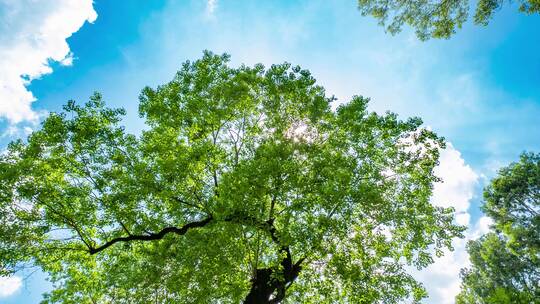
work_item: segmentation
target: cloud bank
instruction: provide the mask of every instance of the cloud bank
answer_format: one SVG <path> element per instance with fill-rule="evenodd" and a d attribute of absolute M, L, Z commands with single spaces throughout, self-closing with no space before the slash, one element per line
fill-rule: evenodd
<path fill-rule="evenodd" d="M 41 114 L 30 106 L 36 99 L 32 93 L 27 89 L 27 85 L 33 80 L 52 72 L 51 63 L 56 61 L 62 65 L 72 65 L 73 57 L 66 39 L 79 30 L 86 21 L 93 22 L 97 17 L 92 0 L 0 0 L 0 120 L 7 120 L 9 124 L 7 129 L 2 136 L 14 136 L 20 133 L 16 125 L 22 123 L 37 123 Z M 22 286 L 21 277 L 12 277 L 0 277 L 0 298 L 12 295 Z M 28 126 L 21 128 L 22 133 L 28 133 Z"/>
<path fill-rule="evenodd" d="M 217 6 L 217 0 L 207 0 L 206 9 L 206 13 L 209 15 L 213 15 L 214 12 Z"/>
<path fill-rule="evenodd" d="M 6 297 L 11 295 L 15 293 L 21 286 L 22 285 L 21 278 L 17 277 L 10 277 L 8 278 L 4 278 L 0 279 L 0 297 Z"/>
<path fill-rule="evenodd" d="M 474 196 L 475 187 L 479 181 L 479 176 L 470 166 L 466 164 L 459 151 L 454 148 L 450 142 L 440 156 L 440 164 L 435 170 L 435 174 L 441 178 L 442 182 L 435 184 L 431 203 L 438 206 L 455 208 L 456 218 L 457 223 L 468 227 L 464 239 L 457 239 L 452 242 L 455 250 L 451 252 L 446 250 L 444 256 L 436 259 L 432 265 L 420 271 L 414 270 L 414 276 L 423 283 L 430 297 L 424 303 L 450 304 L 454 302 L 455 296 L 459 293 L 461 281 L 459 277 L 460 269 L 470 265 L 468 253 L 466 251 L 466 244 L 468 240 L 477 238 L 488 231 L 491 221 L 488 217 L 481 217 L 474 223 L 470 223 L 470 216 L 469 211 L 470 203 Z"/>
<path fill-rule="evenodd" d="M 79 30 L 86 21 L 93 22 L 97 17 L 92 0 L 0 0 L 0 73 L 0 119 L 6 119 L 11 125 L 23 122 L 36 122 L 41 114 L 32 109 L 31 105 L 36 99 L 26 86 L 33 80 L 52 72 L 51 63 L 56 61 L 62 65 L 72 65 L 73 57 L 66 39 Z"/>

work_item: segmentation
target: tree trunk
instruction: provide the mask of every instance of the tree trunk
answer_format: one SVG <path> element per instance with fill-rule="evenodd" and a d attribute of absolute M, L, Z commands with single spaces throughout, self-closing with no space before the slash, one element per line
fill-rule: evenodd
<path fill-rule="evenodd" d="M 285 291 L 290 284 L 292 284 L 297 277 L 301 269 L 300 265 L 303 259 L 299 260 L 297 263 L 293 264 L 289 254 L 281 263 L 283 267 L 283 277 L 281 278 L 272 277 L 273 272 L 274 272 L 272 268 L 257 269 L 255 276 L 251 281 L 252 282 L 251 289 L 244 300 L 243 304 L 269 304 L 280 303 L 285 297 Z"/>

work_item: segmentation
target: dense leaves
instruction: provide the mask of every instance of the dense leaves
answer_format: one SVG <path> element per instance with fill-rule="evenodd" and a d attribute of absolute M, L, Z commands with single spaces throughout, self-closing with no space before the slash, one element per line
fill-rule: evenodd
<path fill-rule="evenodd" d="M 332 111 L 331 101 L 309 72 L 288 64 L 232 68 L 227 65 L 229 57 L 205 53 L 202 59 L 184 64 L 172 81 L 155 89 L 145 87 L 140 96 L 140 114 L 148 126 L 140 136 L 128 135 L 119 124 L 123 111 L 106 108 L 98 93 L 84 106 L 69 102 L 62 113 L 52 113 L 27 142 L 14 142 L 0 158 L 0 258 L 2 274 L 12 273 L 20 267 L 39 267 L 49 274 L 55 289 L 44 297 L 46 303 L 294 303 L 393 303 L 407 297 L 418 300 L 426 295 L 423 287 L 404 271 L 408 264 L 420 268 L 432 263 L 431 253 L 450 246 L 451 239 L 462 234 L 462 227 L 454 225 L 452 211 L 429 204 L 442 140 L 432 132 L 422 128 L 420 119 L 401 121 L 393 114 L 378 115 L 367 111 L 368 98 L 356 97 Z"/>
<path fill-rule="evenodd" d="M 490 233 L 468 244 L 468 250 L 472 264 L 471 268 L 462 271 L 462 292 L 457 298 L 457 303 L 540 303 L 540 155 L 530 153 L 521 155 L 520 161 L 500 170 L 498 175 L 485 190 L 484 195 L 485 202 L 483 209 L 494 221 L 495 232 Z"/>
<path fill-rule="evenodd" d="M 404 24 L 411 26 L 422 41 L 431 38 L 448 38 L 468 20 L 470 2 L 467 0 L 437 0 L 433 1 L 415 0 L 411 1 L 397 0 L 358 0 L 358 7 L 363 15 L 370 15 L 378 19 L 380 25 L 384 26 L 387 31 L 393 34 L 399 32 Z M 500 0 L 479 0 L 476 4 L 476 9 L 474 15 L 474 23 L 480 25 L 487 25 L 492 18 L 494 13 L 504 5 L 504 1 Z M 540 12 L 540 1 L 536 0 L 518 0 L 519 10 L 524 13 L 531 14 Z"/>

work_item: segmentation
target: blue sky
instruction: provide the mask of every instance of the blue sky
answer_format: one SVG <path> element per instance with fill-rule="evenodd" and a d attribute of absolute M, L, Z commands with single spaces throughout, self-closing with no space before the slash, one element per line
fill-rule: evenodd
<path fill-rule="evenodd" d="M 396 36 L 387 35 L 372 18 L 360 16 L 353 0 L 260 1 L 202 0 L 180 1 L 110 1 L 100 0 L 74 5 L 68 0 L 51 1 L 39 8 L 24 1 L 16 5 L 7 0 L 0 0 L 0 19 L 5 18 L 0 30 L 0 54 L 24 54 L 39 59 L 39 68 L 23 65 L 0 65 L 0 74 L 28 75 L 31 80 L 22 82 L 35 99 L 32 103 L 27 95 L 9 100 L 0 91 L 0 150 L 10 141 L 36 128 L 47 112 L 56 111 L 70 98 L 83 103 L 95 91 L 101 91 L 109 105 L 122 107 L 129 111 L 125 121 L 128 130 L 136 133 L 143 128 L 137 113 L 139 91 L 146 85 L 155 86 L 170 80 L 183 61 L 199 59 L 204 49 L 232 54 L 232 65 L 262 63 L 266 65 L 287 61 L 309 69 L 330 94 L 335 94 L 339 102 L 345 102 L 353 95 L 372 97 L 371 109 L 378 112 L 390 110 L 404 117 L 417 116 L 451 143 L 440 173 L 450 181 L 439 188 L 436 200 L 452 205 L 467 218 L 471 238 L 484 231 L 487 223 L 478 208 L 482 187 L 498 168 L 516 159 L 522 151 L 540 151 L 540 16 L 518 14 L 516 5 L 507 5 L 497 13 L 487 28 L 468 24 L 451 39 L 420 42 L 408 28 Z M 457 271 L 468 261 L 461 241 L 447 258 L 418 276 L 428 288 L 431 296 L 425 303 L 451 303 L 458 282 Z M 44 20 L 63 9 L 62 4 L 77 12 L 63 28 L 70 28 L 40 52 L 21 47 L 21 39 L 42 29 Z M 22 287 L 9 296 L 0 298 L 0 303 L 37 303 L 42 292 L 48 288 L 43 275 L 38 273 L 23 282 Z M 30 105 L 14 116 L 15 103 Z M 67 42 L 68 49 L 53 46 Z M 16 10 L 20 18 L 8 18 Z M 0 82 L 17 81 L 0 77 Z M 24 60 L 23 56 L 15 55 L 14 60 Z M 57 18 L 60 26 L 66 18 Z M 44 72 L 43 66 L 53 68 Z"/>

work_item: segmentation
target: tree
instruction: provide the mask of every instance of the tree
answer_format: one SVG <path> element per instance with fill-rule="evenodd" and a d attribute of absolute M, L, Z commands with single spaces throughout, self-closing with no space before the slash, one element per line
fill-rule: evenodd
<path fill-rule="evenodd" d="M 409 1 L 399 0 L 358 0 L 358 7 L 363 16 L 370 15 L 378 19 L 380 25 L 384 26 L 386 30 L 392 34 L 400 32 L 403 25 L 406 24 L 415 29 L 417 35 L 422 41 L 431 38 L 448 38 L 455 33 L 456 29 L 460 29 L 467 20 L 469 15 L 469 8 L 470 4 L 468 0 Z M 493 16 L 494 12 L 502 8 L 504 2 L 501 0 L 478 0 L 474 17 L 474 23 L 478 25 L 487 25 Z M 519 0 L 519 11 L 527 14 L 531 14 L 540 12 L 540 0 Z"/>
<path fill-rule="evenodd" d="M 22 267 L 38 267 L 49 274 L 55 289 L 45 296 L 44 303 L 262 303 L 295 302 L 392 303 L 408 296 L 417 300 L 425 296 L 424 288 L 405 272 L 406 264 L 422 268 L 432 262 L 431 251 L 451 247 L 451 239 L 460 235 L 464 228 L 454 224 L 452 210 L 430 205 L 435 166 L 444 141 L 422 126 L 420 119 L 398 120 L 395 114 L 378 115 L 367 111 L 368 98 L 356 97 L 332 111 L 330 105 L 333 100 L 307 71 L 288 64 L 232 68 L 227 65 L 230 56 L 205 52 L 202 59 L 185 63 L 172 81 L 155 89 L 144 88 L 140 96 L 140 113 L 148 126 L 140 136 L 128 135 L 120 125 L 123 110 L 106 108 L 101 96 L 96 93 L 84 107 L 69 101 L 62 113 L 52 113 L 26 142 L 14 141 L 0 159 L 0 236 L 0 257 L 2 273 L 9 274 Z"/>
<path fill-rule="evenodd" d="M 462 269 L 462 290 L 457 299 L 457 303 L 540 303 L 540 154 L 525 153 L 521 155 L 520 161 L 500 170 L 498 175 L 485 190 L 483 211 L 494 220 L 494 231 L 483 236 L 478 240 L 469 242 L 468 249 L 472 265 L 470 269 Z"/>

